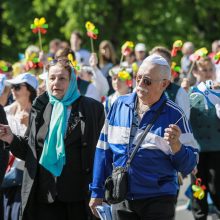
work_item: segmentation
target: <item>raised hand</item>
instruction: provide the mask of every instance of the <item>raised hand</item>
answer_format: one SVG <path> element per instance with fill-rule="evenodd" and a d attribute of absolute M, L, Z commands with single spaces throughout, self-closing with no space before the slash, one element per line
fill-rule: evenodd
<path fill-rule="evenodd" d="M 7 125 L 0 124 L 0 140 L 1 140 L 8 143 L 9 144 L 11 144 L 13 140 L 14 135 L 13 134 L 9 126 Z"/>
<path fill-rule="evenodd" d="M 97 53 L 96 55 L 96 53 L 92 53 L 90 57 L 89 62 L 91 67 L 97 67 L 98 63 Z"/>

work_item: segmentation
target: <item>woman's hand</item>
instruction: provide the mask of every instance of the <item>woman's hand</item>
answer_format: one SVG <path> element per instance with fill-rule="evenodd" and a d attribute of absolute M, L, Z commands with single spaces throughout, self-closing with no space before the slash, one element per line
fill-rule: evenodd
<path fill-rule="evenodd" d="M 183 78 L 182 83 L 181 81 L 181 86 L 184 90 L 185 89 L 186 92 L 188 92 L 190 87 L 190 82 L 188 78 Z"/>
<path fill-rule="evenodd" d="M 18 116 L 20 120 L 20 123 L 26 125 L 24 126 L 28 126 L 29 118 L 29 113 L 27 112 L 23 112 L 18 115 Z"/>
<path fill-rule="evenodd" d="M 181 134 L 181 130 L 180 129 L 177 125 L 173 124 L 172 124 L 168 126 L 170 127 L 165 129 L 164 138 L 171 147 L 173 153 L 177 153 L 181 148 L 181 144 L 179 140 Z"/>
<path fill-rule="evenodd" d="M 97 67 L 98 63 L 97 53 L 96 55 L 96 53 L 92 53 L 89 60 L 89 63 L 91 67 Z"/>
<path fill-rule="evenodd" d="M 0 124 L 0 140 L 1 140 L 8 143 L 9 144 L 11 144 L 13 140 L 14 136 L 9 126 L 7 125 Z"/>

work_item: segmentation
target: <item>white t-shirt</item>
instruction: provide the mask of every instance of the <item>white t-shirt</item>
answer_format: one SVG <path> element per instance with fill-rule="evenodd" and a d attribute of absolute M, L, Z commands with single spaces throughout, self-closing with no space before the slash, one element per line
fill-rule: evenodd
<path fill-rule="evenodd" d="M 26 131 L 27 127 L 26 125 L 22 124 L 21 123 L 19 118 L 15 117 L 15 112 L 16 108 L 15 107 L 15 103 L 14 103 L 10 105 L 5 107 L 4 109 L 5 111 L 8 123 L 12 131 L 15 135 L 18 135 L 23 137 Z M 12 168 L 17 168 L 21 170 L 24 170 L 24 161 L 19 159 L 20 158 L 15 158 L 14 162 L 12 166 Z"/>

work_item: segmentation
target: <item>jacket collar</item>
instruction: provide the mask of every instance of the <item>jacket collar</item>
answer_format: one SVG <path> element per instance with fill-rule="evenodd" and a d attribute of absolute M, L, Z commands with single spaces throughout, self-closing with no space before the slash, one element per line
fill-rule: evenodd
<path fill-rule="evenodd" d="M 137 96 L 137 94 L 138 93 L 134 92 L 129 95 L 124 98 L 126 99 L 123 99 L 123 103 L 128 106 L 132 109 L 133 109 L 135 108 L 135 104 Z"/>

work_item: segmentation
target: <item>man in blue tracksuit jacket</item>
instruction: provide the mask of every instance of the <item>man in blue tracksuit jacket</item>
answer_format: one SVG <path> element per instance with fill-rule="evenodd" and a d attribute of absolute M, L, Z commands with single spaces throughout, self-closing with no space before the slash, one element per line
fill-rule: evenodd
<path fill-rule="evenodd" d="M 170 220 L 174 218 L 176 197 L 178 188 L 177 177 L 177 172 L 187 175 L 196 167 L 198 160 L 198 149 L 189 124 L 182 110 L 173 102 L 167 99 L 163 92 L 169 83 L 170 77 L 170 68 L 165 59 L 158 55 L 151 55 L 145 59 L 138 71 L 136 80 L 137 84 L 136 93 L 120 97 L 113 105 L 107 117 L 98 142 L 95 156 L 93 176 L 93 181 L 90 187 L 92 193 L 90 203 L 90 207 L 94 214 L 97 215 L 95 207 L 103 202 L 104 194 L 104 183 L 107 177 L 111 174 L 113 167 L 121 166 L 125 166 L 127 160 L 144 130 L 151 121 L 159 107 L 166 101 L 166 103 L 160 115 L 145 138 L 135 156 L 128 171 L 128 179 L 129 189 L 126 200 L 112 206 L 113 219 L 124 220 L 140 220 L 144 219 L 151 220 Z"/>

